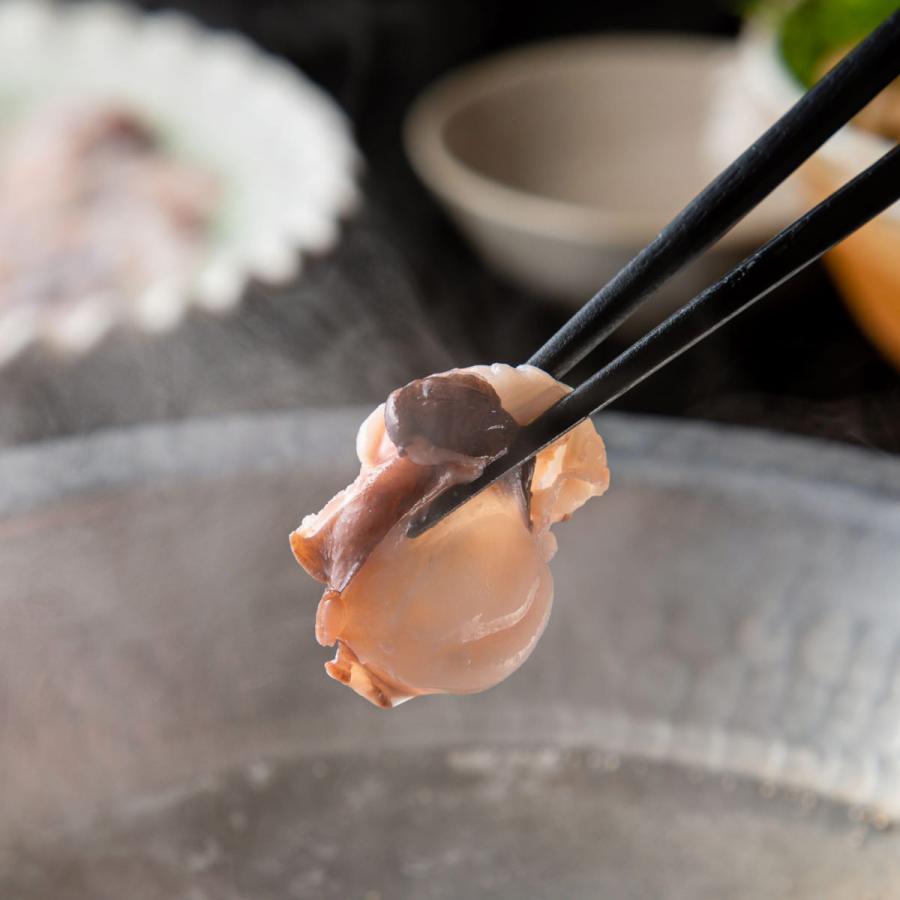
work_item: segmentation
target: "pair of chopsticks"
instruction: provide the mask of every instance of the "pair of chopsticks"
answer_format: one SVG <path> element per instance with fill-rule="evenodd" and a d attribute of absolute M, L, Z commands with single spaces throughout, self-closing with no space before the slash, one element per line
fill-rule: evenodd
<path fill-rule="evenodd" d="M 900 73 L 900 10 L 864 40 L 681 211 L 658 235 L 527 361 L 560 379 L 607 338 L 656 288 L 711 245 L 755 207 Z M 478 479 L 445 492 L 411 522 L 406 534 L 415 538 L 486 487 L 625 393 L 767 294 L 900 199 L 900 145 L 896 146 L 879 160 L 781 232 L 709 288 L 699 294 L 525 428 L 504 456 L 489 465 Z"/>

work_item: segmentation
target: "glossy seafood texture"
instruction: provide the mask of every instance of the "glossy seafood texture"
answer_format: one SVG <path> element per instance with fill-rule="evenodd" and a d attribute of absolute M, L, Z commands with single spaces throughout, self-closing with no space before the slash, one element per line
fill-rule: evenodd
<path fill-rule="evenodd" d="M 336 659 L 326 664 L 327 673 L 379 706 L 390 707 L 423 694 L 479 692 L 505 679 L 528 658 L 546 626 L 553 600 L 553 583 L 548 564 L 557 547 L 550 526 L 569 517 L 585 501 L 606 491 L 609 479 L 603 442 L 590 421 L 584 422 L 538 455 L 533 465 L 513 472 L 414 540 L 404 536 L 410 517 L 449 486 L 476 478 L 488 463 L 504 454 L 519 430 L 570 390 L 539 369 L 496 364 L 455 370 L 416 381 L 396 391 L 363 422 L 356 441 L 361 467 L 358 478 L 317 513 L 306 517 L 290 538 L 295 557 L 310 575 L 327 585 L 317 612 L 317 638 L 321 645 L 337 645 Z"/>

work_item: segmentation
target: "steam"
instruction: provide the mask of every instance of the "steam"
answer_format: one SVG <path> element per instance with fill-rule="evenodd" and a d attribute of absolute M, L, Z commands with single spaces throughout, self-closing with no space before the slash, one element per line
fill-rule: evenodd
<path fill-rule="evenodd" d="M 248 411 L 380 402 L 397 385 L 459 363 L 458 352 L 452 351 L 425 310 L 420 287 L 407 261 L 365 212 L 346 226 L 341 245 L 327 258 L 307 260 L 299 282 L 283 288 L 253 284 L 240 311 L 222 318 L 195 312 L 173 332 L 158 337 L 125 330 L 111 334 L 90 356 L 77 360 L 54 357 L 49 351 L 31 353 L 6 368 L 0 381 L 0 444 L 11 444 L 114 426 Z"/>

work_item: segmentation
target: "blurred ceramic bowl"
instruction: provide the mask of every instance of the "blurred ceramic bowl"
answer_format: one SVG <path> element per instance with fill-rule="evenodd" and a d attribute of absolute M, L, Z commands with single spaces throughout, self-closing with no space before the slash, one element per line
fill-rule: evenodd
<path fill-rule="evenodd" d="M 219 183 L 220 196 L 202 256 L 188 285 L 177 288 L 155 283 L 140 295 L 104 303 L 91 296 L 60 309 L 11 307 L 0 312 L 0 363 L 38 341 L 75 353 L 92 347 L 112 326 L 126 321 L 144 330 L 164 330 L 175 325 L 192 304 L 213 311 L 225 311 L 239 303 L 249 278 L 279 283 L 297 276 L 303 253 L 321 253 L 332 247 L 338 238 L 340 218 L 351 211 L 357 200 L 356 176 L 360 161 L 347 120 L 327 95 L 287 64 L 263 53 L 237 34 L 209 31 L 182 14 L 167 12 L 144 15 L 118 4 L 95 2 L 65 5 L 34 0 L 13 0 L 0 5 L 0 131 L 35 110 L 70 103 L 113 103 L 135 114 L 161 136 L 167 152 L 211 173 Z"/>
<path fill-rule="evenodd" d="M 849 308 L 861 328 L 875 345 L 896 364 L 900 366 L 900 270 L 895 261 L 900 245 L 900 204 L 896 204 L 872 222 L 839 245 L 826 256 L 826 263 L 840 287 Z M 781 61 L 776 32 L 756 22 L 743 32 L 735 61 L 733 103 L 739 95 L 742 120 L 758 130 L 770 124 L 798 100 L 804 90 Z M 850 124 L 838 132 L 798 172 L 798 182 L 807 194 L 807 203 L 818 202 L 892 148 L 892 141 Z"/>
<path fill-rule="evenodd" d="M 451 74 L 423 95 L 410 112 L 406 126 L 406 147 L 414 168 L 481 255 L 496 270 L 528 288 L 571 303 L 581 303 L 651 240 L 722 167 L 722 160 L 710 151 L 709 133 L 718 76 L 734 55 L 733 42 L 679 35 L 642 37 L 603 36 L 562 40 L 516 50 Z M 791 201 L 775 197 L 723 238 L 717 247 L 666 285 L 651 304 L 628 321 L 629 328 L 643 327 L 674 305 L 685 301 L 781 227 L 794 209 Z"/>

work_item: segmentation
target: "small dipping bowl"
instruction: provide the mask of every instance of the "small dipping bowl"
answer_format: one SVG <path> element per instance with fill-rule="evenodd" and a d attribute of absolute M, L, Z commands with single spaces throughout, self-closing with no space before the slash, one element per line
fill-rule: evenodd
<path fill-rule="evenodd" d="M 657 234 L 686 203 L 729 162 L 709 150 L 718 75 L 734 54 L 733 42 L 680 35 L 643 37 L 604 36 L 569 39 L 518 49 L 450 74 L 430 89 L 413 105 L 406 123 L 406 148 L 413 167 L 485 261 L 499 273 L 535 292 L 580 305 Z M 700 290 L 785 224 L 793 208 L 783 200 L 765 204 L 724 238 L 715 249 L 659 290 L 656 301 L 629 320 L 628 328 L 643 327 Z"/>

